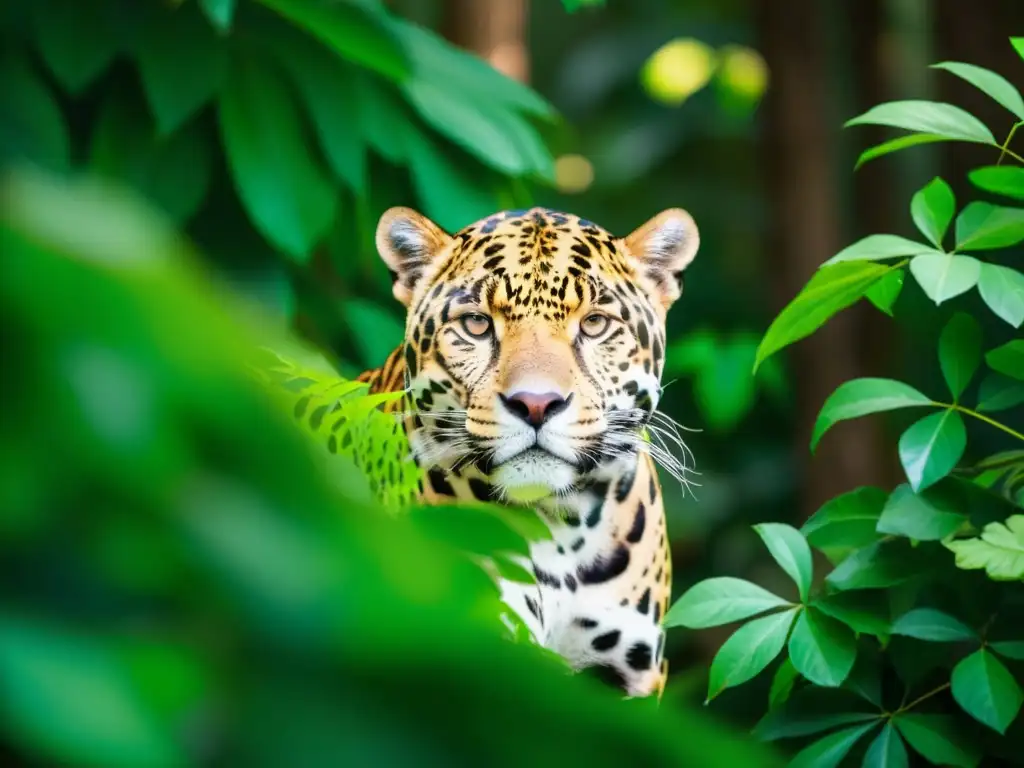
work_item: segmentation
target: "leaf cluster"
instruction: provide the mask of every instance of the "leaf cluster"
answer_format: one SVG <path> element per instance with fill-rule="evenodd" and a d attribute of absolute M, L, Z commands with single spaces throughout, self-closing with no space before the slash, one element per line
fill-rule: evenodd
<path fill-rule="evenodd" d="M 709 670 L 708 701 L 774 667 L 767 712 L 753 731 L 764 740 L 797 740 L 790 766 L 908 766 L 914 754 L 929 764 L 972 767 L 1001 761 L 1021 765 L 1024 640 L 1021 588 L 1024 580 L 1024 429 L 1004 419 L 1024 402 L 1024 338 L 986 345 L 981 323 L 969 313 L 956 310 L 943 326 L 934 346 L 946 393 L 926 393 L 905 381 L 873 377 L 845 381 L 823 404 L 811 436 L 811 451 L 838 422 L 886 412 L 908 411 L 917 415 L 898 436 L 898 456 L 907 481 L 891 491 L 863 486 L 830 500 L 799 529 L 776 523 L 754 526 L 770 554 L 796 586 L 789 599 L 742 579 L 726 576 L 704 580 L 687 590 L 666 614 L 666 625 L 697 629 L 743 622 L 720 647 Z M 1001 199 L 998 203 L 971 201 L 959 209 L 950 184 L 936 177 L 914 194 L 909 211 L 922 241 L 886 233 L 867 236 L 829 259 L 769 327 L 755 355 L 754 370 L 775 352 L 812 333 L 836 313 L 864 298 L 893 316 L 908 273 L 936 306 L 976 289 L 988 310 L 1015 330 L 1024 325 L 1024 273 L 979 255 L 1021 247 L 1024 229 L 1024 160 L 1010 146 L 1024 119 L 1024 100 L 1010 81 L 982 67 L 946 61 L 935 67 L 968 81 L 1006 108 L 1015 118 L 1003 142 L 970 113 L 949 104 L 910 100 L 879 105 L 847 123 L 893 126 L 911 133 L 864 151 L 858 164 L 919 144 L 959 140 L 996 148 L 995 162 L 968 173 L 974 188 Z M 968 421 L 1010 442 L 1009 449 L 967 465 Z M 816 576 L 814 549 L 829 566 Z M 1024 57 L 1024 38 L 1011 40 Z"/>

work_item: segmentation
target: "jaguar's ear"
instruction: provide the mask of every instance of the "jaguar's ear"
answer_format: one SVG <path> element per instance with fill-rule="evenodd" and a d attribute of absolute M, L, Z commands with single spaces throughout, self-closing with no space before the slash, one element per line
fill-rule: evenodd
<path fill-rule="evenodd" d="M 682 284 L 682 273 L 694 258 L 699 247 L 699 233 L 693 218 L 685 210 L 674 208 L 659 213 L 624 239 L 626 247 L 655 292 L 654 298 L 660 301 L 667 310 L 681 294 Z"/>
<path fill-rule="evenodd" d="M 426 217 L 411 209 L 403 207 L 395 207 L 386 211 L 379 221 L 376 233 L 376 246 L 380 255 L 393 277 L 393 293 L 398 300 L 407 306 L 411 303 L 412 296 L 416 286 L 430 264 L 451 240 L 450 236 Z"/>

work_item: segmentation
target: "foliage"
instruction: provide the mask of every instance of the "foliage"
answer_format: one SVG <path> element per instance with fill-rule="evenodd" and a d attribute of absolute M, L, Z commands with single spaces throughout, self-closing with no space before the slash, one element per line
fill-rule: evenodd
<path fill-rule="evenodd" d="M 380 364 L 358 343 L 345 338 L 356 302 L 342 304 L 362 278 L 360 298 L 390 302 L 390 286 L 377 261 L 372 237 L 380 212 L 390 205 L 414 203 L 442 225 L 455 230 L 497 209 L 528 205 L 531 185 L 553 181 L 553 161 L 541 133 L 560 129 L 554 109 L 536 93 L 372 0 L 140 0 L 41 0 L 37 3 L 13 3 L 1 15 L 4 134 L 0 162 L 31 162 L 58 172 L 86 171 L 131 186 L 166 213 L 236 280 L 252 281 L 254 272 L 277 312 L 301 321 L 304 333 L 334 353 L 363 365 Z"/>
<path fill-rule="evenodd" d="M 1024 242 L 1024 208 L 972 200 L 954 217 L 957 205 L 947 182 L 937 177 L 915 194 L 911 204 L 912 219 L 928 244 L 893 235 L 869 235 L 827 260 L 801 293 L 770 326 L 758 351 L 755 367 L 774 352 L 812 333 L 832 316 L 865 296 L 888 312 L 900 291 L 892 282 L 884 303 L 871 292 L 906 268 L 936 306 L 976 288 L 992 313 L 1017 329 L 1024 323 L 1024 273 L 988 260 L 984 261 L 963 251 L 986 251 L 1008 248 Z M 987 127 L 968 113 L 951 105 L 921 101 L 885 103 L 850 121 L 846 125 L 872 124 L 894 126 L 915 132 L 867 151 L 860 161 L 929 141 L 970 141 L 988 144 L 999 150 L 996 164 L 973 170 L 968 177 L 979 189 L 1013 199 L 1024 199 L 1024 167 L 1002 167 L 1005 157 L 1024 165 L 1024 160 L 1008 147 L 1014 135 L 1024 123 L 1024 102 L 1016 88 L 998 74 L 970 65 L 947 62 L 938 66 L 966 79 L 1007 108 L 1017 117 L 1002 144 L 997 143 Z M 954 231 L 953 247 L 946 251 L 944 246 L 951 223 Z M 897 260 L 892 266 L 876 263 Z"/>
<path fill-rule="evenodd" d="M 552 654 L 506 640 L 494 618 L 500 610 L 497 586 L 465 553 L 519 550 L 538 532 L 526 517 L 448 516 L 443 508 L 394 517 L 358 496 L 359 472 L 316 461 L 318 447 L 252 372 L 263 345 L 294 357 L 287 340 L 268 336 L 263 316 L 209 277 L 163 219 L 106 185 L 8 172 L 0 188 L 6 256 L 0 265 L 0 312 L 6 348 L 18 361 L 3 381 L 7 412 L 0 433 L 0 730 L 8 757 L 72 766 L 296 765 L 379 764 L 561 765 L 580 758 L 591 764 L 768 765 L 767 754 L 693 713 L 667 704 L 658 711 L 570 674 Z M 281 366 L 275 358 L 257 370 Z"/>
<path fill-rule="evenodd" d="M 789 599 L 739 579 L 718 576 L 687 589 L 666 616 L 666 625 L 703 628 L 745 621 L 722 645 L 709 668 L 708 700 L 757 676 L 776 662 L 767 712 L 753 730 L 762 740 L 800 739 L 791 766 L 832 766 L 861 760 L 864 766 L 908 765 L 911 752 L 936 765 L 1023 764 L 1019 746 L 1024 738 L 1022 675 L 1024 544 L 1024 432 L 989 415 L 1024 403 L 1024 339 L 1016 338 L 987 349 L 982 324 L 968 311 L 957 309 L 945 323 L 934 347 L 947 394 L 928 395 L 909 383 L 887 378 L 860 378 L 842 384 L 823 404 L 811 437 L 812 450 L 838 422 L 878 413 L 909 410 L 916 418 L 898 437 L 898 456 L 907 481 L 890 492 L 874 487 L 857 488 L 828 502 L 798 530 L 778 523 L 755 526 L 770 554 L 795 584 L 795 596 Z M 865 297 L 888 315 L 898 315 L 902 276 L 907 270 L 934 306 L 951 302 L 976 287 L 986 309 L 1014 330 L 1024 325 L 1024 274 L 988 254 L 1024 243 L 1024 208 L 974 199 L 958 210 L 951 185 L 936 177 L 913 195 L 909 212 L 925 243 L 887 234 L 867 236 L 829 259 L 771 325 L 757 350 L 755 369 L 773 353 L 814 332 L 834 314 Z M 1009 146 L 1013 135 L 1024 123 L 1024 99 L 1002 76 L 973 65 L 947 61 L 935 67 L 968 81 L 1006 108 L 1016 120 L 1001 144 L 987 126 L 959 107 L 920 100 L 881 104 L 847 123 L 895 126 L 913 132 L 863 152 L 859 163 L 914 145 L 939 141 L 968 141 L 996 148 L 993 164 L 969 172 L 968 179 L 978 190 L 1018 202 L 1024 198 L 1024 168 L 1003 161 L 1024 162 Z M 1017 447 L 961 467 L 968 443 L 967 421 L 995 431 Z M 814 580 L 812 547 L 825 556 L 832 568 Z"/>
<path fill-rule="evenodd" d="M 422 473 L 414 462 L 402 424 L 402 407 L 404 392 L 367 395 L 368 384 L 339 377 L 329 370 L 306 368 L 268 349 L 269 360 L 254 372 L 282 398 L 287 411 L 308 430 L 315 444 L 324 448 L 328 454 L 341 456 L 351 462 L 367 480 L 370 492 L 383 504 L 391 506 L 406 506 L 414 500 Z M 394 411 L 380 408 L 396 402 L 400 407 Z"/>
<path fill-rule="evenodd" d="M 777 360 L 770 360 L 760 369 L 756 378 L 746 375 L 754 359 L 759 339 L 754 333 L 742 332 L 723 334 L 702 328 L 680 337 L 668 346 L 664 373 L 665 386 L 669 386 L 683 375 L 692 382 L 695 400 L 703 419 L 711 429 L 724 432 L 732 430 L 753 410 L 757 395 L 763 393 L 778 401 L 785 398 L 786 390 L 782 369 Z"/>

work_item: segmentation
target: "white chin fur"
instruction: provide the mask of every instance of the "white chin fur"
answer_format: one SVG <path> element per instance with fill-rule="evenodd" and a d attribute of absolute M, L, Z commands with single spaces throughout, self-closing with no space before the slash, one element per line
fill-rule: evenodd
<path fill-rule="evenodd" d="M 529 495 L 541 495 L 536 492 L 545 489 L 548 494 L 555 494 L 567 490 L 576 480 L 576 471 L 571 465 L 551 455 L 535 449 L 532 449 L 498 466 L 492 474 L 492 482 L 510 498 L 515 498 L 518 492 L 525 492 Z"/>

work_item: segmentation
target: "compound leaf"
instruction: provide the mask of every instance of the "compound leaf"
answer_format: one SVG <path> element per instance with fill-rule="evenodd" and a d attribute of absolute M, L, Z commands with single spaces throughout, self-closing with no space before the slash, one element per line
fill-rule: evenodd
<path fill-rule="evenodd" d="M 986 202 L 976 201 L 967 205 L 959 214 L 956 221 L 956 246 L 958 250 L 967 249 L 994 249 L 1012 246 L 1024 240 L 1024 209 L 993 205 Z"/>
<path fill-rule="evenodd" d="M 911 215 L 916 226 L 940 251 L 944 237 L 955 212 L 955 196 L 950 186 L 941 177 L 936 177 L 913 196 L 911 203 Z"/>
<path fill-rule="evenodd" d="M 951 104 L 920 100 L 908 100 L 878 104 L 861 115 L 847 121 L 843 127 L 865 124 L 890 126 L 941 138 L 996 145 L 995 140 L 990 130 L 978 119 L 964 110 Z"/>
<path fill-rule="evenodd" d="M 1003 734 L 1016 717 L 1024 700 L 1024 693 L 1014 677 L 996 657 L 982 648 L 960 661 L 953 670 L 951 677 L 952 695 L 962 709 L 980 722 Z"/>
<path fill-rule="evenodd" d="M 980 90 L 1006 108 L 1020 120 L 1024 120 L 1024 102 L 1019 91 L 1004 77 L 992 71 L 982 67 L 966 63 L 948 61 L 930 65 L 934 68 L 946 70 L 966 81 Z"/>
<path fill-rule="evenodd" d="M 911 425 L 901 436 L 899 442 L 900 459 L 912 488 L 916 491 L 921 491 L 949 474 L 963 455 L 966 445 L 966 431 L 960 414 L 950 409 L 928 415 Z"/>
<path fill-rule="evenodd" d="M 877 526 L 877 532 L 885 534 L 894 534 L 921 541 L 935 541 L 940 540 L 956 532 L 968 518 L 954 506 L 948 504 L 939 496 L 926 490 L 917 494 L 905 483 L 895 489 L 886 502 Z"/>
<path fill-rule="evenodd" d="M 977 634 L 969 627 L 957 619 L 947 614 L 932 608 L 914 608 L 893 622 L 891 629 L 892 634 L 907 636 L 922 640 L 938 642 L 951 642 L 968 640 L 977 640 Z"/>
<path fill-rule="evenodd" d="M 1024 380 L 1024 339 L 1015 339 L 987 352 L 985 358 L 987 365 L 992 369 L 1007 376 L 1020 380 Z"/>
<path fill-rule="evenodd" d="M 682 626 L 692 629 L 713 627 L 745 619 L 775 608 L 790 606 L 787 601 L 753 583 L 733 577 L 716 577 L 699 582 L 684 593 L 668 612 L 663 621 L 665 627 Z"/>
<path fill-rule="evenodd" d="M 1024 274 L 1011 268 L 989 263 L 982 263 L 978 283 L 979 293 L 992 312 L 1015 328 L 1019 328 L 1024 322 Z"/>
<path fill-rule="evenodd" d="M 910 270 L 926 295 L 938 305 L 971 289 L 977 284 L 980 274 L 980 262 L 972 257 L 959 254 L 946 254 L 931 253 L 915 256 L 910 263 Z"/>
<path fill-rule="evenodd" d="M 799 616 L 788 643 L 790 659 L 798 671 L 811 682 L 826 687 L 838 687 L 846 679 L 856 659 L 856 642 L 852 631 L 842 623 L 812 608 L 806 608 Z"/>
<path fill-rule="evenodd" d="M 814 427 L 811 442 L 812 451 L 828 429 L 838 422 L 874 413 L 909 407 L 916 407 L 932 405 L 932 401 L 912 386 L 896 380 L 880 378 L 859 378 L 844 383 L 835 390 L 822 407 Z"/>
<path fill-rule="evenodd" d="M 793 301 L 782 310 L 769 327 L 757 350 L 755 359 L 754 370 L 768 357 L 783 348 L 811 334 L 836 313 L 853 304 L 864 295 L 866 291 L 896 268 L 864 261 L 851 261 L 828 265 L 820 268 Z"/>
<path fill-rule="evenodd" d="M 756 619 L 742 626 L 725 641 L 712 661 L 709 675 L 708 702 L 727 688 L 739 685 L 753 678 L 767 667 L 783 649 L 796 613 L 796 608 Z"/>
<path fill-rule="evenodd" d="M 812 557 L 809 545 L 801 533 L 791 526 L 778 523 L 762 523 L 754 526 L 754 529 L 762 539 L 772 556 L 797 585 L 801 600 L 807 600 L 812 580 Z"/>

